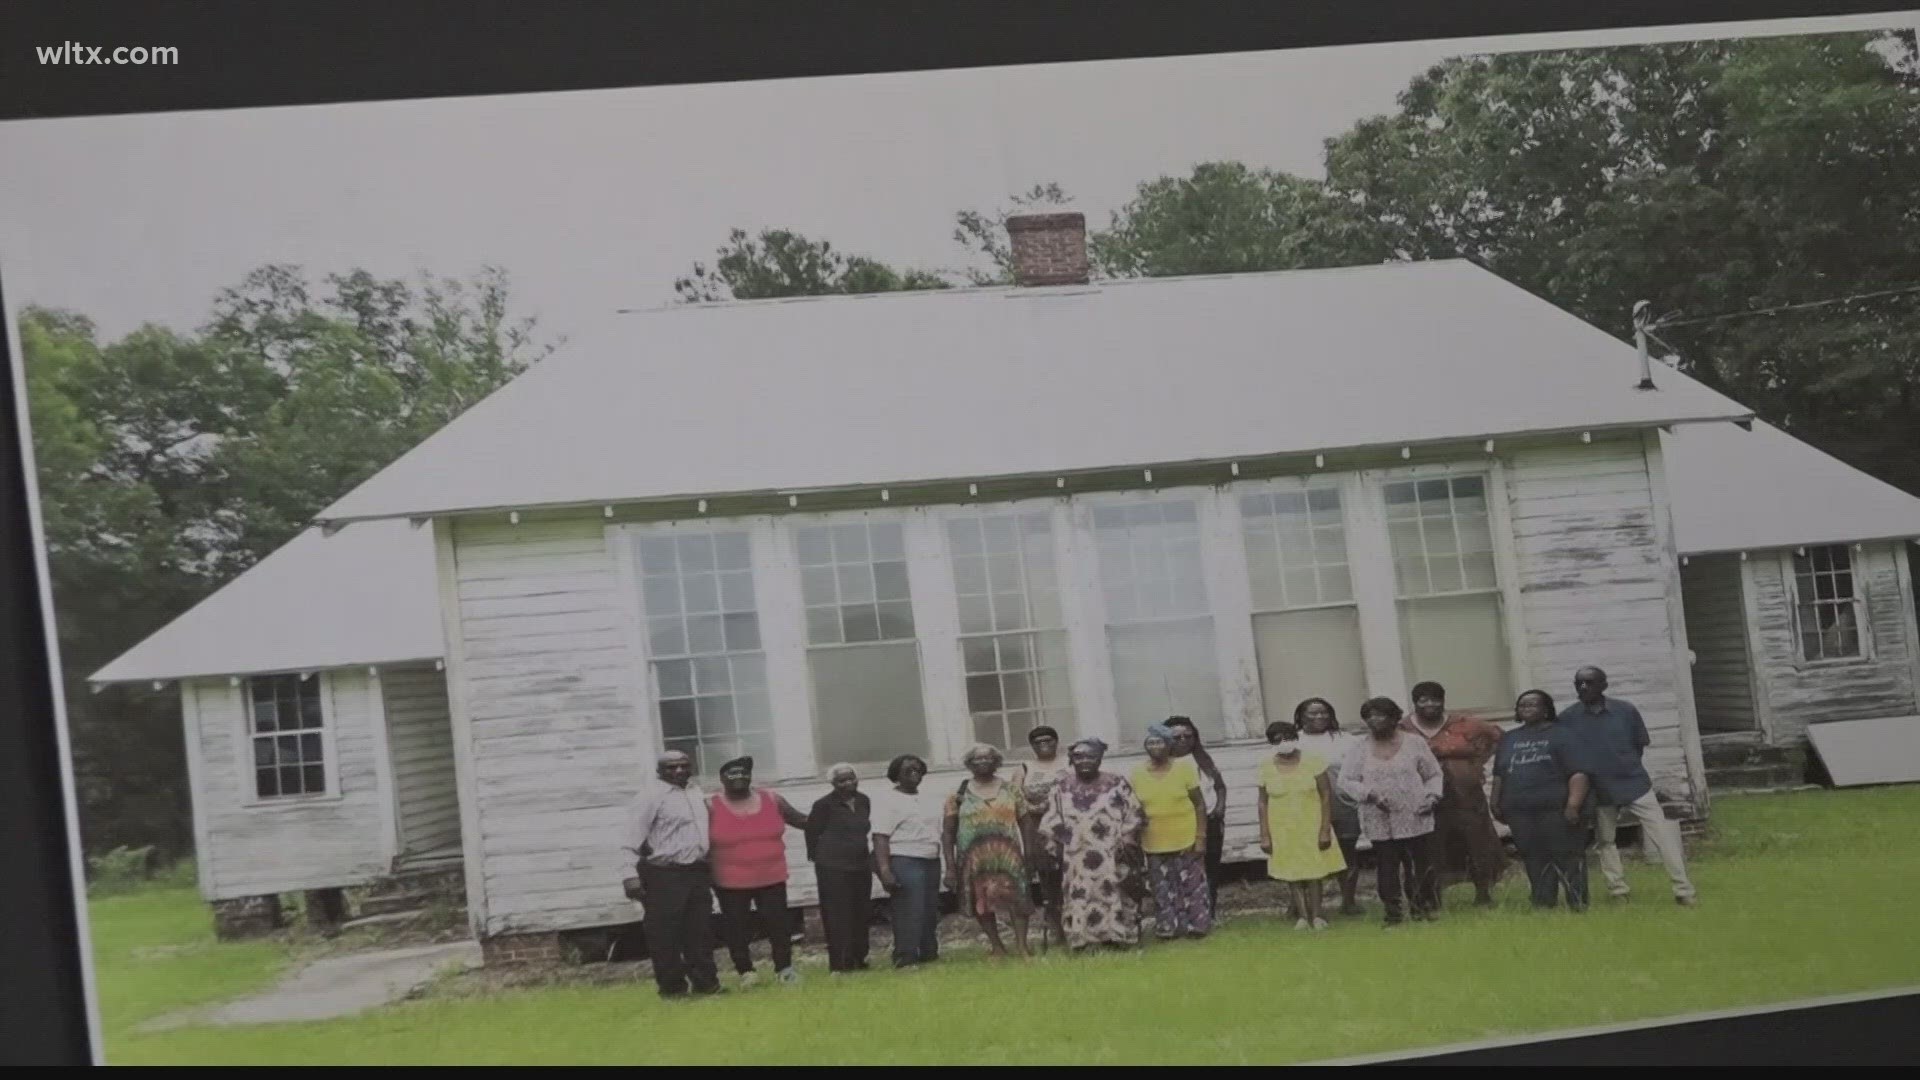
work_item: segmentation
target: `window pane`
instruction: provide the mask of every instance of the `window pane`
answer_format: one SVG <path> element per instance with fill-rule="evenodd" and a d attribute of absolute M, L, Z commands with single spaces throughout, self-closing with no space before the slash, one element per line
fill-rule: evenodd
<path fill-rule="evenodd" d="M 755 610 L 755 605 L 752 584 L 752 576 L 750 571 L 724 573 L 720 578 L 722 610 L 729 612 L 743 612 Z"/>
<path fill-rule="evenodd" d="M 693 661 L 693 692 L 704 695 L 727 690 L 731 688 L 731 663 L 726 657 L 710 657 Z"/>
<path fill-rule="evenodd" d="M 639 544 L 642 571 L 646 574 L 674 574 L 678 566 L 675 541 L 670 537 L 643 537 Z"/>
<path fill-rule="evenodd" d="M 663 619 L 649 619 L 650 653 L 654 656 L 671 656 L 684 654 L 688 651 L 684 622 L 680 617 L 671 617 Z"/>
<path fill-rule="evenodd" d="M 300 727 L 317 728 L 324 726 L 321 692 L 321 680 L 317 677 L 298 682 L 300 701 L 299 707 Z"/>
<path fill-rule="evenodd" d="M 692 698 L 662 700 L 659 704 L 663 738 L 670 740 L 694 737 L 697 733 L 695 704 Z"/>
<path fill-rule="evenodd" d="M 730 614 L 723 616 L 725 646 L 728 651 L 733 652 L 758 650 L 761 645 L 756 614 Z"/>
<path fill-rule="evenodd" d="M 967 679 L 967 691 L 969 710 L 976 713 L 997 711 L 1004 708 L 999 675 L 972 676 Z"/>
<path fill-rule="evenodd" d="M 1291 719 L 1296 705 L 1306 697 L 1324 697 L 1356 718 L 1359 704 L 1368 697 L 1357 608 L 1347 607 L 1255 615 L 1253 624 L 1264 711 L 1269 720 Z"/>
<path fill-rule="evenodd" d="M 683 572 L 696 571 L 713 571 L 716 567 L 713 538 L 709 533 L 679 535 L 677 544 L 680 568 Z"/>
<path fill-rule="evenodd" d="M 957 555 L 954 560 L 956 591 L 962 595 L 974 595 L 983 594 L 989 591 L 985 558 L 968 555 Z"/>
<path fill-rule="evenodd" d="M 276 769 L 270 768 L 256 769 L 256 786 L 257 796 L 261 798 L 272 798 L 279 796 L 278 774 Z"/>
<path fill-rule="evenodd" d="M 303 781 L 304 791 L 308 793 L 325 793 L 325 774 L 324 767 L 320 765 L 308 765 L 303 768 Z"/>
<path fill-rule="evenodd" d="M 978 518 L 960 518 L 949 521 L 948 526 L 949 543 L 955 559 L 984 554 L 984 544 Z"/>
<path fill-rule="evenodd" d="M 744 532 L 729 532 L 715 535 L 715 546 L 716 562 L 719 569 L 732 571 L 745 570 L 751 566 L 751 548 L 749 537 Z"/>
<path fill-rule="evenodd" d="M 837 574 L 840 601 L 844 603 L 853 602 L 870 602 L 875 599 L 873 577 L 868 565 L 863 563 L 858 565 L 842 565 L 838 567 Z"/>
<path fill-rule="evenodd" d="M 662 697 L 674 697 L 689 696 L 693 691 L 691 662 L 682 660 L 656 662 L 655 669 L 659 686 L 659 692 Z"/>
<path fill-rule="evenodd" d="M 719 594 L 717 577 L 710 573 L 691 573 L 680 579 L 685 592 L 686 610 L 691 613 L 711 613 L 719 611 Z"/>
<path fill-rule="evenodd" d="M 273 741 L 269 739 L 255 739 L 253 743 L 255 768 L 267 767 L 275 764 L 273 748 Z"/>
<path fill-rule="evenodd" d="M 721 695 L 717 696 L 704 696 L 696 699 L 696 718 L 702 738 L 735 733 L 737 729 L 731 696 Z"/>
<path fill-rule="evenodd" d="M 911 604 L 904 601 L 880 603 L 877 607 L 880 637 L 885 640 L 895 640 L 914 637 L 914 625 Z"/>
<path fill-rule="evenodd" d="M 904 561 L 905 557 L 904 532 L 902 526 L 895 524 L 874 524 L 869 527 L 869 537 L 871 557 L 876 561 Z"/>
<path fill-rule="evenodd" d="M 814 645 L 835 644 L 844 641 L 838 607 L 828 606 L 808 608 L 806 614 L 809 643 Z"/>
<path fill-rule="evenodd" d="M 258 732 L 270 732 L 276 730 L 277 724 L 277 712 L 274 701 L 269 697 L 262 697 L 256 696 L 253 701 L 254 730 Z"/>
<path fill-rule="evenodd" d="M 879 762 L 903 753 L 927 754 L 926 726 L 916 646 L 907 643 L 812 651 L 808 658 L 812 677 L 817 750 L 819 761 Z"/>
<path fill-rule="evenodd" d="M 880 635 L 877 609 L 871 604 L 845 606 L 840 609 L 844 636 L 847 643 L 879 641 Z"/>
<path fill-rule="evenodd" d="M 688 651 L 695 654 L 719 652 L 724 651 L 724 637 L 721 617 L 717 615 L 690 616 L 686 622 Z"/>
<path fill-rule="evenodd" d="M 283 765 L 288 764 L 297 764 L 299 760 L 299 745 L 300 737 L 293 735 L 278 736 L 276 750 L 279 762 Z"/>
<path fill-rule="evenodd" d="M 804 603 L 809 606 L 819 606 L 837 603 L 837 572 L 830 566 L 805 567 L 801 573 L 802 592 Z"/>
<path fill-rule="evenodd" d="M 864 563 L 870 560 L 870 550 L 868 542 L 867 526 L 863 523 L 837 525 L 832 527 L 834 561 L 838 563 Z"/>
<path fill-rule="evenodd" d="M 1447 687 L 1449 707 L 1502 714 L 1510 712 L 1514 695 L 1498 593 L 1485 593 L 1405 600 L 1400 603 L 1400 628 L 1407 676 L 1411 681 L 1437 680 Z"/>
<path fill-rule="evenodd" d="M 964 669 L 968 673 L 990 672 L 996 669 L 996 660 L 994 638 L 970 638 L 961 641 Z"/>
<path fill-rule="evenodd" d="M 1220 731 L 1222 709 L 1211 619 L 1110 628 L 1110 645 L 1120 730 L 1137 738 L 1147 725 L 1177 714 L 1190 716 L 1203 730 Z"/>
<path fill-rule="evenodd" d="M 875 563 L 873 568 L 877 598 L 883 601 L 904 600 L 910 598 L 906 563 Z"/>
<path fill-rule="evenodd" d="M 732 657 L 730 661 L 732 683 L 735 688 L 741 690 L 753 690 L 766 688 L 765 661 L 760 656 Z"/>
<path fill-rule="evenodd" d="M 279 766 L 278 773 L 280 790 L 282 795 L 296 795 L 304 793 L 302 782 L 301 770 L 298 765 L 284 765 Z"/>
<path fill-rule="evenodd" d="M 795 530 L 799 560 L 802 566 L 817 566 L 833 563 L 833 551 L 831 531 L 826 526 L 807 526 Z"/>
<path fill-rule="evenodd" d="M 651 618 L 678 614 L 682 609 L 678 582 L 676 578 L 669 576 L 650 576 L 644 579 L 642 588 L 643 604 L 646 612 Z"/>
<path fill-rule="evenodd" d="M 958 599 L 959 617 L 961 632 L 969 634 L 989 632 L 992 628 L 990 600 L 984 594 L 975 596 L 962 596 Z"/>
<path fill-rule="evenodd" d="M 323 761 L 322 738 L 317 732 L 300 736 L 300 761 L 304 764 L 314 764 Z"/>

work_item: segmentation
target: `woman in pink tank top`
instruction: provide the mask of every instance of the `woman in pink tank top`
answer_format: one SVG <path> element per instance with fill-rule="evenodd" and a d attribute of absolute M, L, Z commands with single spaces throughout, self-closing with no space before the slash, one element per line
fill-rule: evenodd
<path fill-rule="evenodd" d="M 776 978 L 785 984 L 798 981 L 793 966 L 786 889 L 788 874 L 785 833 L 789 826 L 803 830 L 808 819 L 777 794 L 752 787 L 752 758 L 742 757 L 727 762 L 719 769 L 722 791 L 709 802 L 710 854 L 715 891 L 721 908 L 726 945 L 744 987 L 757 981 L 749 948 L 753 937 L 750 916 L 756 913 L 770 943 Z"/>

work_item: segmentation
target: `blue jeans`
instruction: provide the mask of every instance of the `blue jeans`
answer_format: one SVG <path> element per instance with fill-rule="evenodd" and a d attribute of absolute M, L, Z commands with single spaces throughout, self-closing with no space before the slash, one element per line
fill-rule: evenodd
<path fill-rule="evenodd" d="M 888 863 L 899 888 L 891 900 L 891 917 L 894 940 L 892 957 L 896 968 L 937 960 L 938 955 L 939 891 L 941 880 L 941 865 L 939 860 L 892 855 Z"/>

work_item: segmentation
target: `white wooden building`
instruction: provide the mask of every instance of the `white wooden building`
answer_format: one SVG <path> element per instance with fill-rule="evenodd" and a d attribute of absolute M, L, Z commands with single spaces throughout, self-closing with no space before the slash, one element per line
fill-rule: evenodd
<path fill-rule="evenodd" d="M 1667 440 L 1677 544 L 1681 553 L 1687 635 L 1695 655 L 1694 674 L 1699 726 L 1709 742 L 1803 748 L 1809 725 L 1833 721 L 1920 719 L 1920 629 L 1916 628 L 1913 544 L 1920 535 L 1920 500 L 1857 470 L 1775 428 L 1757 423 L 1750 432 L 1722 425 L 1677 429 Z"/>
<path fill-rule="evenodd" d="M 1230 773 L 1229 859 L 1253 849 L 1252 771 L 1265 722 L 1311 694 L 1332 698 L 1352 725 L 1360 698 L 1439 678 L 1455 704 L 1499 716 L 1519 690 L 1539 685 L 1566 699 L 1577 666 L 1600 663 L 1649 719 L 1657 788 L 1677 813 L 1704 815 L 1706 799 L 1662 430 L 1749 420 L 1745 407 L 1665 371 L 1643 390 L 1633 349 L 1470 263 L 1439 262 L 1323 271 L 1087 284 L 1056 272 L 1045 286 L 693 306 L 625 317 L 541 363 L 327 510 L 322 521 L 347 535 L 377 520 L 432 522 L 471 915 L 484 940 L 630 922 L 639 912 L 620 895 L 619 815 L 662 746 L 688 748 L 706 769 L 742 749 L 801 806 L 825 789 L 819 774 L 835 760 L 858 762 L 871 789 L 892 754 L 920 752 L 950 785 L 963 747 L 982 738 L 1017 749 L 1033 723 L 1105 736 L 1125 769 L 1147 723 L 1177 712 L 1194 717 Z M 1023 260 L 1085 244 L 1077 215 L 1050 215 L 1014 236 Z M 811 876 L 794 839 L 795 902 L 811 902 Z"/>
<path fill-rule="evenodd" d="M 400 522 L 382 522 L 328 538 L 312 528 L 92 676 L 92 682 L 177 684 L 181 699 L 200 891 L 220 912 L 228 902 L 364 885 L 392 874 L 458 865 L 461 840 L 431 536 Z"/>

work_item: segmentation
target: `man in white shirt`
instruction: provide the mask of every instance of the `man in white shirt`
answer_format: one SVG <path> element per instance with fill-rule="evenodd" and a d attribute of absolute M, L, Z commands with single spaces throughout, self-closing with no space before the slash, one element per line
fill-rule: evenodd
<path fill-rule="evenodd" d="M 721 992 L 714 960 L 714 939 L 711 920 L 713 898 L 709 853 L 709 809 L 704 794 L 692 780 L 693 762 L 686 753 L 671 750 L 657 758 L 657 779 L 646 781 L 629 808 L 622 854 L 623 888 L 628 898 L 644 905 L 643 929 L 659 992 L 665 998 Z"/>

